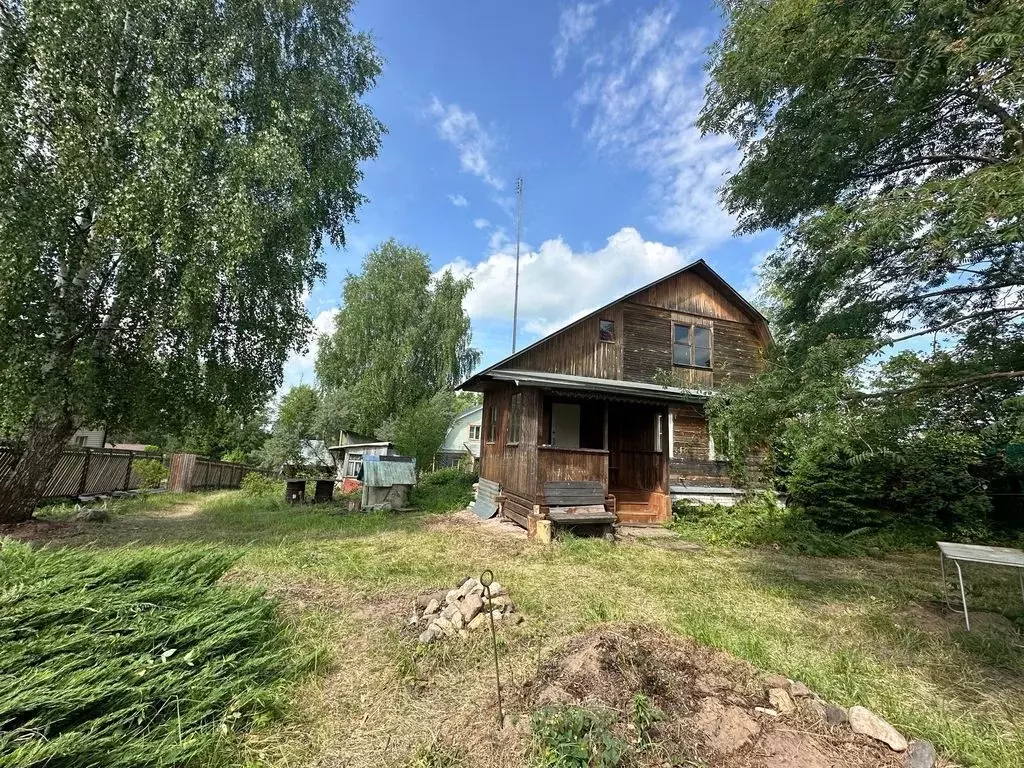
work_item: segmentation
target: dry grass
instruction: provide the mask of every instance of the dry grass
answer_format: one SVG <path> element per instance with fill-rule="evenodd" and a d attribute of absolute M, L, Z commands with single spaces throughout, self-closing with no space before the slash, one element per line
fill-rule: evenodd
<path fill-rule="evenodd" d="M 937 556 L 915 555 L 850 559 L 813 559 L 760 550 L 683 552 L 636 543 L 613 546 L 598 540 L 567 540 L 546 548 L 475 524 L 464 517 L 329 514 L 327 509 L 292 509 L 223 492 L 202 498 L 194 514 L 175 515 L 172 500 L 163 500 L 159 511 L 134 510 L 105 524 L 83 527 L 62 540 L 73 545 L 109 545 L 135 540 L 157 545 L 194 541 L 244 547 L 245 554 L 230 578 L 266 587 L 282 597 L 304 633 L 328 647 L 332 662 L 327 677 L 306 680 L 295 693 L 296 712 L 287 724 L 248 739 L 246 759 L 257 764 L 288 766 L 523 766 L 527 749 L 526 712 L 517 712 L 516 686 L 535 675 L 542 661 L 576 634 L 608 621 L 650 623 L 728 652 L 762 669 L 801 679 L 825 697 L 844 705 L 862 704 L 884 715 L 905 732 L 934 741 L 947 757 L 964 765 L 1024 766 L 1024 654 L 1019 607 L 1006 618 L 978 613 L 978 630 L 968 634 L 936 604 L 940 597 Z M 512 712 L 504 730 L 496 728 L 491 656 L 486 637 L 422 648 L 404 622 L 416 594 L 451 583 L 489 567 L 510 589 L 527 622 L 501 631 L 501 668 Z M 970 574 L 977 610 L 1019 605 L 1010 576 L 978 569 Z"/>

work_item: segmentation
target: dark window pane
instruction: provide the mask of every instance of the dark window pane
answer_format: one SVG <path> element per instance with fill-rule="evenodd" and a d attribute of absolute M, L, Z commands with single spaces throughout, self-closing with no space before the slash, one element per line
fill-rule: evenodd
<path fill-rule="evenodd" d="M 673 363 L 676 365 L 691 365 L 691 348 L 689 344 L 673 344 Z"/>
<path fill-rule="evenodd" d="M 710 349 L 697 346 L 694 349 L 694 365 L 702 367 L 710 367 L 711 363 L 711 353 Z"/>
<path fill-rule="evenodd" d="M 606 320 L 600 320 L 600 341 L 613 342 L 615 339 L 615 330 L 614 321 Z"/>
<path fill-rule="evenodd" d="M 674 343 L 689 343 L 690 337 L 690 327 L 685 325 L 674 325 Z"/>

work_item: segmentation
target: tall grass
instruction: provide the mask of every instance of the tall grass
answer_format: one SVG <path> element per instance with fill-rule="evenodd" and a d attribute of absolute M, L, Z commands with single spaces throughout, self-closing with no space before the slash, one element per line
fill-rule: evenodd
<path fill-rule="evenodd" d="M 39 767 L 216 765 L 229 763 L 235 753 L 230 746 L 239 732 L 277 715 L 287 684 L 307 666 L 311 655 L 294 646 L 291 631 L 278 621 L 275 604 L 256 591 L 215 584 L 238 557 L 230 550 L 191 546 L 160 549 L 72 550 L 33 549 L 18 542 L 0 542 L 0 763 L 11 768 Z"/>

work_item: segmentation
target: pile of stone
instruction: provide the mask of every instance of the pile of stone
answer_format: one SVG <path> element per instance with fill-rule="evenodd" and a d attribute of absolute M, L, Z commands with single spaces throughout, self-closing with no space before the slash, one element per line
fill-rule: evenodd
<path fill-rule="evenodd" d="M 504 586 L 494 580 L 487 589 L 474 577 L 465 577 L 454 589 L 423 595 L 417 598 L 416 609 L 407 622 L 412 626 L 426 624 L 425 628 L 418 638 L 421 643 L 431 643 L 446 637 L 468 638 L 469 633 L 488 626 L 489 621 L 517 624 L 522 620 Z"/>
<path fill-rule="evenodd" d="M 853 706 L 848 710 L 823 700 L 801 682 L 790 680 L 780 675 L 768 675 L 765 679 L 769 707 L 755 707 L 756 712 L 773 717 L 789 714 L 801 708 L 813 713 L 821 720 L 833 726 L 848 725 L 853 732 L 867 736 L 886 745 L 893 751 L 905 753 L 904 767 L 909 768 L 933 768 L 936 758 L 934 746 L 928 741 L 910 741 L 886 720 L 862 706 Z"/>

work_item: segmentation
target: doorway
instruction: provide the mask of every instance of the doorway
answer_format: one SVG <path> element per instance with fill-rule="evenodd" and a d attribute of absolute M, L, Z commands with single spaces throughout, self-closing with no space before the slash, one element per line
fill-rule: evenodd
<path fill-rule="evenodd" d="M 550 444 L 556 447 L 576 449 L 580 447 L 580 405 L 567 403 L 551 403 L 551 425 Z"/>

